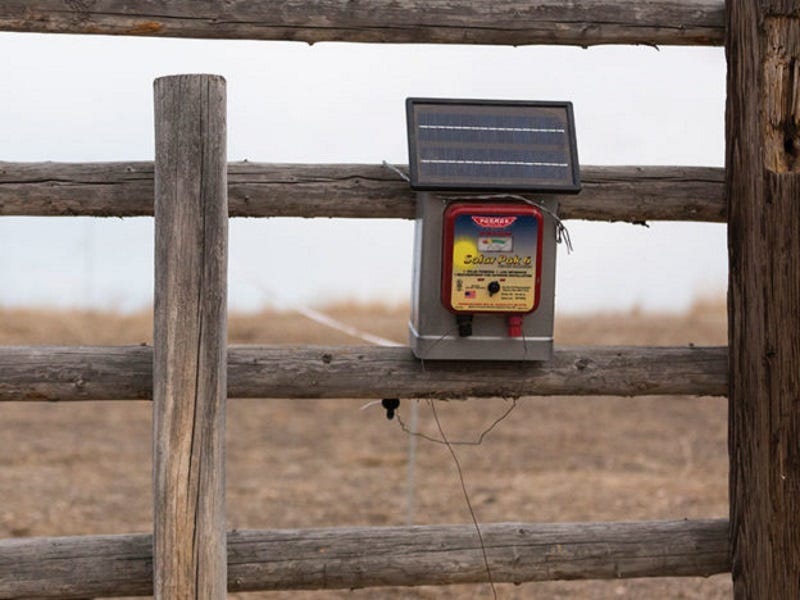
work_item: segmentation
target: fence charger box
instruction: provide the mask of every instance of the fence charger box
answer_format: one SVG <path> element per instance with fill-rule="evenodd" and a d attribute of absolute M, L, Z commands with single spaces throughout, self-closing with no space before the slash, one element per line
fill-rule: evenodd
<path fill-rule="evenodd" d="M 423 360 L 499 360 L 544 361 L 552 357 L 558 200 L 554 193 L 577 193 L 580 185 L 571 103 L 469 100 L 411 99 L 407 100 L 411 185 L 417 192 L 411 313 L 409 324 L 409 341 L 413 353 Z"/>
<path fill-rule="evenodd" d="M 486 360 L 548 360 L 552 354 L 556 252 L 555 225 L 548 214 L 526 204 L 516 205 L 519 215 L 511 227 L 490 229 L 472 228 L 477 239 L 474 243 L 459 235 L 459 225 L 475 216 L 494 217 L 482 202 L 471 211 L 468 204 L 460 203 L 446 216 L 449 203 L 441 197 L 425 192 L 417 195 L 411 313 L 409 327 L 410 346 L 416 356 L 423 359 Z M 542 200 L 542 205 L 554 212 L 557 208 L 556 200 Z M 464 317 L 471 317 L 469 335 L 463 335 Z M 532 220 L 536 225 L 532 228 L 516 221 Z M 513 207 L 504 203 L 505 218 Z M 445 234 L 446 225 L 454 237 Z"/>

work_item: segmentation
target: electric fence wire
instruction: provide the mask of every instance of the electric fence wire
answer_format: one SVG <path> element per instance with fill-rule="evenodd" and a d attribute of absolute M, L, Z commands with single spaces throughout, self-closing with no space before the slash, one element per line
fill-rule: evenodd
<path fill-rule="evenodd" d="M 494 600 L 497 600 L 497 593 L 488 559 L 486 548 L 482 533 L 466 487 L 462 469 L 457 455 L 446 435 L 437 414 L 433 400 L 428 399 L 428 403 L 430 407 L 435 421 L 443 442 L 449 451 L 456 467 L 463 494 L 479 539 L 483 560 L 487 574 L 488 582 L 490 586 Z"/>
<path fill-rule="evenodd" d="M 396 166 L 384 160 L 382 162 L 382 166 L 392 171 L 401 177 L 405 181 L 410 183 L 410 177 Z"/>
<path fill-rule="evenodd" d="M 474 440 L 461 440 L 449 441 L 448 444 L 452 446 L 477 446 L 482 445 L 486 436 L 498 425 L 507 418 L 516 407 L 518 402 L 516 398 L 512 398 L 512 404 L 507 409 L 479 434 L 478 438 Z M 399 412 L 396 416 L 401 428 L 407 435 L 414 436 L 424 439 L 429 442 L 447 445 L 441 440 L 428 435 L 422 432 L 417 431 L 415 427 L 407 427 L 400 415 Z"/>
<path fill-rule="evenodd" d="M 295 304 L 291 308 L 301 315 L 319 324 L 333 329 L 371 344 L 384 347 L 396 347 L 403 346 L 399 342 L 363 331 L 340 321 L 326 314 L 306 306 Z M 413 525 L 415 511 L 416 469 L 416 454 L 417 438 L 413 435 L 408 437 L 407 461 L 406 500 L 406 525 Z M 256 288 L 269 297 L 274 297 L 271 290 L 262 285 L 250 274 L 239 273 L 247 283 Z M 412 403 L 410 411 L 410 431 L 416 431 L 418 420 L 418 403 Z M 361 406 L 362 410 L 375 404 L 380 404 L 380 399 Z"/>

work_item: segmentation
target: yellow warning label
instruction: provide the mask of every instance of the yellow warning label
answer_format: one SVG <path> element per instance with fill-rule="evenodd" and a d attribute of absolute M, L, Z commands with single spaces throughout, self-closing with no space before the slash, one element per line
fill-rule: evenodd
<path fill-rule="evenodd" d="M 508 227 L 497 230 L 485 230 L 469 215 L 460 215 L 455 218 L 452 257 L 451 305 L 454 310 L 468 312 L 484 312 L 523 313 L 531 311 L 535 305 L 538 222 L 535 217 L 519 215 Z"/>

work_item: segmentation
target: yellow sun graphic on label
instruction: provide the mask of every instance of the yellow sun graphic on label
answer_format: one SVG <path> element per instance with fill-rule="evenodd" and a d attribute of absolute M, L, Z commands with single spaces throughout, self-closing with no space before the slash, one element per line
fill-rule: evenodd
<path fill-rule="evenodd" d="M 453 247 L 453 269 L 458 271 L 471 270 L 476 266 L 465 261 L 468 256 L 475 257 L 478 253 L 477 245 L 474 239 L 466 237 L 456 238 Z"/>

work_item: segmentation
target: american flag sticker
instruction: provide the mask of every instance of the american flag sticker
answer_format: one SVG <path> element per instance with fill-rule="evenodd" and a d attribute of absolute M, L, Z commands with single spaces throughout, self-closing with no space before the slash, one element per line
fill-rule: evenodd
<path fill-rule="evenodd" d="M 464 297 L 467 298 L 476 298 L 478 293 L 474 290 L 466 290 L 464 293 Z"/>

